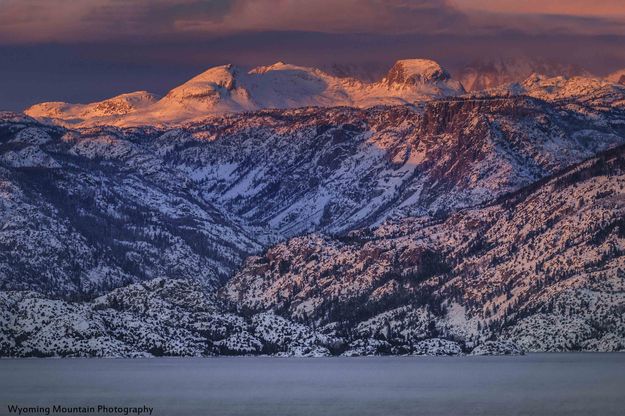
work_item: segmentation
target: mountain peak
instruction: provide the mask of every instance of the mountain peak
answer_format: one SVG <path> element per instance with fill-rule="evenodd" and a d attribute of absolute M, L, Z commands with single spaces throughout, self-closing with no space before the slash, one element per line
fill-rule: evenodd
<path fill-rule="evenodd" d="M 283 61 L 277 61 L 276 63 L 269 65 L 256 67 L 250 70 L 247 74 L 256 74 L 256 75 L 268 73 L 274 71 L 289 71 L 287 70 L 297 71 L 301 73 L 320 74 L 326 74 L 320 70 L 316 68 L 306 67 L 293 64 L 286 63 Z"/>
<path fill-rule="evenodd" d="M 430 83 L 444 82 L 451 79 L 449 72 L 443 68 L 440 64 L 435 61 L 427 59 L 407 59 L 403 60 L 398 60 L 389 71 L 385 79 L 386 83 L 390 84 L 415 85 L 420 85 Z"/>
<path fill-rule="evenodd" d="M 235 80 L 238 74 L 243 71 L 233 65 L 227 64 L 210 68 L 181 85 L 171 90 L 167 95 L 168 98 L 176 98 L 180 99 L 193 98 L 203 98 L 216 95 L 221 88 L 229 91 L 235 88 Z"/>

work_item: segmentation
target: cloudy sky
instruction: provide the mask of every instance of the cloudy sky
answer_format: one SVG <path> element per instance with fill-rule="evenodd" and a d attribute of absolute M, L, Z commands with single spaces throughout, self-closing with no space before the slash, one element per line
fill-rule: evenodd
<path fill-rule="evenodd" d="M 123 92 L 141 89 L 161 93 L 210 66 L 228 63 L 250 66 L 272 63 L 281 60 L 298 64 L 324 66 L 352 64 L 373 70 L 390 65 L 396 59 L 410 57 L 431 57 L 453 69 L 475 60 L 514 56 L 526 56 L 579 65 L 600 75 L 625 66 L 625 0 L 251 0 L 0 0 L 0 109 L 20 110 L 36 102 L 54 100 L 79 102 L 101 99 Z"/>

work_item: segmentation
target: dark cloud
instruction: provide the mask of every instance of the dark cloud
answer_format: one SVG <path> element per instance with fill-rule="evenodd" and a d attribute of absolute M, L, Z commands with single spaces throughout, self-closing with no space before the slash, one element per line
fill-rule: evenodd
<path fill-rule="evenodd" d="M 607 2 L 612 6 L 600 8 L 605 14 L 578 14 L 583 10 L 578 5 L 573 9 L 556 0 L 544 0 L 544 9 L 550 12 L 541 14 L 539 6 L 510 8 L 510 4 L 523 3 L 504 0 L 497 3 L 484 0 L 473 3 L 467 0 L 134 0 L 0 0 L 0 43 L 33 42 L 74 42 L 122 39 L 188 33 L 219 35 L 253 31 L 309 31 L 331 33 L 424 34 L 445 33 L 453 34 L 496 33 L 500 29 L 514 30 L 529 34 L 565 32 L 569 34 L 625 34 L 625 5 Z M 467 7 L 473 4 L 482 5 L 482 9 Z"/>
<path fill-rule="evenodd" d="M 218 23 L 232 11 L 233 1 L 229 0 L 168 0 L 137 0 L 133 1 L 121 0 L 109 0 L 88 10 L 83 18 L 87 24 L 96 23 L 95 28 L 105 28 L 113 32 L 95 33 L 97 38 L 116 37 L 124 34 L 145 36 L 151 34 L 173 33 L 177 31 L 176 22 L 191 19 L 195 19 L 214 24 Z"/>
<path fill-rule="evenodd" d="M 265 30 L 292 30 L 343 33 L 365 32 L 386 33 L 439 31 L 461 26 L 464 15 L 447 0 L 205 0 L 0 0 L 0 39 L 3 43 L 56 41 L 73 42 L 178 34 L 188 32 L 199 32 L 217 35 L 228 33 Z"/>

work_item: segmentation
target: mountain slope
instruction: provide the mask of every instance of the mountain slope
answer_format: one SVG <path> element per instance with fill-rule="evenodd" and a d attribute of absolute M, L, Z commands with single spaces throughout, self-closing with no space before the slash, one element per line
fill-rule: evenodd
<path fill-rule="evenodd" d="M 156 279 L 119 289 L 87 303 L 51 300 L 31 292 L 0 292 L 0 356 L 125 356 L 243 354 L 316 355 L 341 354 L 348 355 L 401 354 L 518 353 L 517 344 L 531 351 L 617 351 L 625 349 L 625 268 L 623 222 L 625 211 L 625 150 L 622 146 L 481 208 L 463 211 L 444 218 L 408 218 L 368 230 L 359 230 L 339 238 L 315 236 L 299 237 L 271 249 L 262 257 L 252 257 L 220 293 L 239 313 L 225 311 L 221 302 L 198 285 L 184 280 Z"/>
<path fill-rule="evenodd" d="M 62 120 L 69 124 L 74 124 L 79 123 L 83 120 L 90 119 L 95 125 L 100 121 L 104 122 L 113 118 L 123 116 L 130 113 L 142 110 L 156 103 L 161 98 L 153 94 L 145 91 L 139 91 L 131 93 L 124 94 L 98 102 L 87 104 L 72 104 L 61 102 L 48 102 L 37 104 L 26 110 L 27 114 L 35 118 L 47 120 Z"/>
<path fill-rule="evenodd" d="M 100 357 L 193 356 L 248 354 L 277 354 L 289 356 L 328 356 L 336 340 L 318 333 L 302 324 L 294 323 L 269 313 L 258 314 L 247 319 L 224 311 L 217 302 L 198 285 L 184 280 L 155 279 L 115 290 L 90 302 L 79 303 L 47 299 L 39 294 L 31 292 L 0 292 L 0 356 L 37 357 L 57 356 L 68 357 L 96 356 Z"/>
<path fill-rule="evenodd" d="M 187 129 L 169 133 L 167 141 L 172 144 L 169 163 L 189 172 L 206 192 L 207 199 L 216 200 L 227 211 L 288 236 L 318 230 L 335 233 L 397 217 L 449 210 L 475 205 L 525 185 L 593 155 L 598 151 L 623 142 L 625 112 L 616 108 L 601 108 L 583 113 L 527 97 L 432 100 L 417 110 L 400 107 L 387 107 L 364 110 L 352 109 L 313 109 L 224 116 L 189 125 Z"/>
<path fill-rule="evenodd" d="M 222 291 L 224 297 L 247 313 L 272 310 L 286 317 L 302 321 L 313 321 L 323 331 L 355 338 L 370 337 L 382 340 L 399 350 L 407 350 L 415 339 L 441 336 L 471 344 L 490 339 L 511 339 L 530 351 L 585 350 L 625 350 L 625 238 L 623 218 L 625 214 L 625 148 L 620 147 L 506 197 L 495 204 L 459 212 L 443 218 L 422 217 L 390 222 L 373 229 L 365 229 L 336 238 L 313 235 L 296 238 L 272 248 L 261 257 L 252 257 Z"/>
<path fill-rule="evenodd" d="M 603 79 L 590 77 L 566 77 L 562 76 L 550 77 L 534 74 L 520 83 L 513 83 L 487 90 L 471 93 L 472 97 L 513 96 L 528 96 L 545 101 L 578 113 L 588 119 L 597 118 L 597 112 L 614 109 L 621 111 L 625 108 L 625 102 L 623 98 L 625 94 L 625 86 Z"/>
<path fill-rule="evenodd" d="M 209 202 L 202 199 L 190 180 L 177 171 L 161 167 L 161 162 L 119 131 L 100 131 L 93 136 L 40 125 L 31 119 L 23 118 L 18 121 L 0 122 L 0 248 L 0 289 L 36 290 L 49 295 L 68 297 L 83 297 L 101 293 L 133 282 L 162 276 L 184 278 L 197 281 L 212 288 L 226 278 L 245 256 L 261 248 L 259 243 Z"/>

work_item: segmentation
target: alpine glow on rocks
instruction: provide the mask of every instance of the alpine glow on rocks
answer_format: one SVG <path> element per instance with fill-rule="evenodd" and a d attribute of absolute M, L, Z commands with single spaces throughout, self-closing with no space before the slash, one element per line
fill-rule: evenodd
<path fill-rule="evenodd" d="M 338 78 L 320 70 L 277 62 L 273 65 L 254 68 L 248 71 L 232 65 L 217 66 L 206 71 L 170 91 L 160 99 L 154 95 L 143 91 L 120 95 L 100 102 L 88 104 L 72 104 L 57 102 L 41 103 L 28 108 L 24 113 L 41 120 L 49 120 L 66 126 L 89 126 L 105 124 L 124 126 L 163 124 L 175 124 L 200 119 L 210 114 L 237 113 L 262 109 L 286 109 L 312 106 L 325 107 L 348 106 L 365 108 L 380 105 L 410 104 L 426 99 L 461 95 L 465 91 L 460 83 L 451 79 L 449 73 L 434 61 L 423 59 L 411 59 L 397 62 L 386 77 L 378 82 L 366 83 L 350 78 Z"/>

